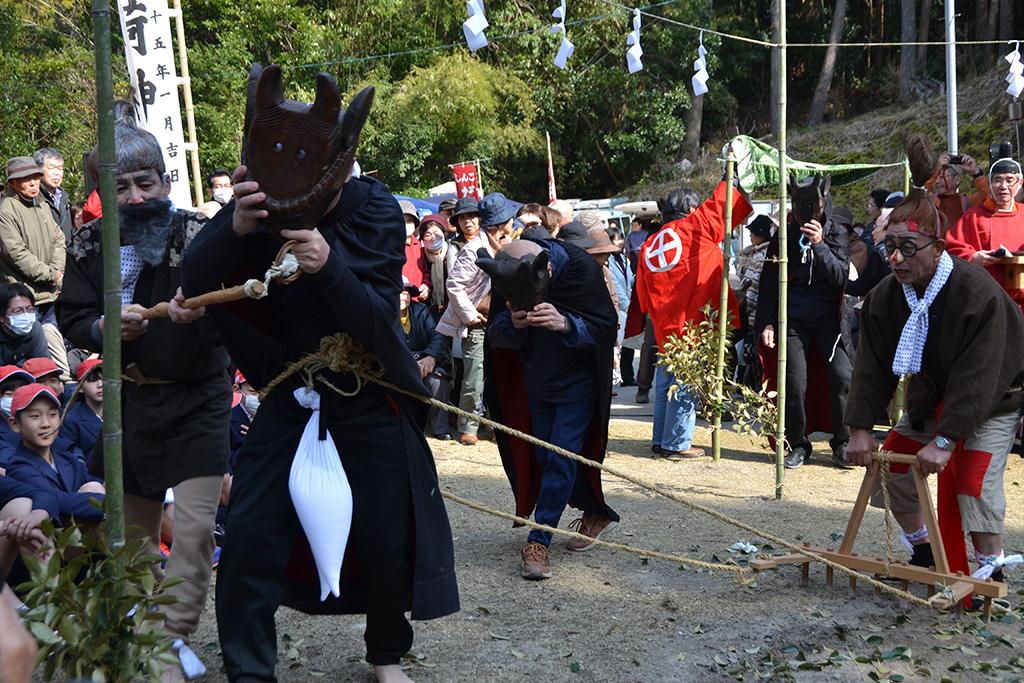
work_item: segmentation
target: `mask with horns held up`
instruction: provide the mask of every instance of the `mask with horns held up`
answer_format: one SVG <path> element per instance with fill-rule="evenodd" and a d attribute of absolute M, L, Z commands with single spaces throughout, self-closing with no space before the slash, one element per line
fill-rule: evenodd
<path fill-rule="evenodd" d="M 492 259 L 486 249 L 482 248 L 478 250 L 477 266 L 490 276 L 492 288 L 507 301 L 514 311 L 530 311 L 538 304 L 545 301 L 550 281 L 549 262 L 548 254 L 535 243 L 525 240 L 517 240 L 506 247 Z"/>
<path fill-rule="evenodd" d="M 311 104 L 284 98 L 280 66 L 252 64 L 249 77 L 241 162 L 248 167 L 249 178 L 258 182 L 261 190 L 267 196 L 264 207 L 269 215 L 264 221 L 266 230 L 276 235 L 283 229 L 313 229 L 324 215 L 350 176 L 361 131 L 368 117 L 374 94 L 373 87 L 365 88 L 354 97 L 347 110 L 341 110 L 341 98 L 336 81 L 327 73 L 318 73 L 315 101 Z"/>

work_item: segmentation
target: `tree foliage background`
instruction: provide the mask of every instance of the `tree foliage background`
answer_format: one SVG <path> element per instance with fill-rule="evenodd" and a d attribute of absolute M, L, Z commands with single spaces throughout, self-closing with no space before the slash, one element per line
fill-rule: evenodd
<path fill-rule="evenodd" d="M 669 178 L 684 155 L 684 139 L 691 102 L 690 79 L 698 41 L 697 32 L 645 18 L 641 31 L 645 70 L 631 76 L 625 69 L 625 35 L 631 28 L 631 14 L 601 0 L 577 0 L 569 4 L 569 36 L 577 48 L 564 72 L 551 64 L 559 38 L 548 33 L 555 0 L 488 0 L 490 46 L 473 56 L 463 47 L 435 47 L 461 42 L 465 3 L 460 0 L 184 0 L 184 11 L 203 173 L 218 167 L 234 168 L 239 155 L 246 75 L 250 61 L 283 65 L 288 95 L 312 100 L 314 75 L 319 69 L 333 74 L 348 95 L 369 84 L 378 92 L 359 156 L 363 169 L 372 170 L 395 191 L 414 193 L 450 179 L 447 165 L 464 159 L 489 158 L 483 169 L 485 187 L 526 199 L 546 196 L 544 131 L 551 135 L 561 195 L 586 197 L 614 195 L 637 183 Z M 5 158 L 51 144 L 65 152 L 71 191 L 82 190 L 81 155 L 95 144 L 91 18 L 86 0 L 0 0 L 0 154 Z M 711 89 L 703 104 L 700 138 L 707 148 L 738 132 L 770 135 L 772 113 L 770 49 L 704 36 L 710 53 Z M 940 46 L 917 52 L 912 81 L 901 77 L 899 48 L 840 49 L 824 118 L 840 119 L 940 89 L 944 64 Z M 912 11 L 931 40 L 942 40 L 942 3 L 929 0 L 871 0 L 850 4 L 842 33 L 844 42 L 900 39 L 900 11 Z M 773 0 L 670 0 L 650 9 L 664 17 L 771 40 Z M 958 26 L 964 38 L 1001 38 L 1022 34 L 1024 13 L 1004 0 L 978 0 Z M 824 57 L 821 48 L 795 48 L 789 54 L 790 125 L 804 120 Z M 790 0 L 787 5 L 790 41 L 825 43 L 830 27 L 834 0 Z M 960 49 L 961 73 L 991 69 L 1006 48 Z M 114 69 L 118 94 L 128 94 L 122 48 L 115 18 Z M 369 59 L 383 53 L 407 53 Z"/>

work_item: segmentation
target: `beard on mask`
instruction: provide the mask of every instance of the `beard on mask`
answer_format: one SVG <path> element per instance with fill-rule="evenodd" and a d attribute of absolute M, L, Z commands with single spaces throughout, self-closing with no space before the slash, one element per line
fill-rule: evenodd
<path fill-rule="evenodd" d="M 157 266 L 164 260 L 167 250 L 172 218 L 171 201 L 164 199 L 151 199 L 138 204 L 127 204 L 119 208 L 121 245 L 126 246 L 134 246 L 139 257 L 149 266 Z"/>

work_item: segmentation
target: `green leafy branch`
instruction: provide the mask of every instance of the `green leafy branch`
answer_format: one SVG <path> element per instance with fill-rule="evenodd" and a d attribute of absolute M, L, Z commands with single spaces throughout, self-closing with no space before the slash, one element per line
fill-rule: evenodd
<path fill-rule="evenodd" d="M 686 322 L 680 335 L 672 335 L 663 343 L 664 350 L 659 354 L 658 363 L 672 374 L 677 381 L 670 389 L 670 396 L 674 396 L 683 386 L 688 387 L 698 400 L 700 416 L 711 421 L 719 413 L 733 415 L 733 430 L 749 437 L 756 444 L 769 447 L 769 439 L 774 437 L 777 420 L 776 392 L 767 390 L 765 383 L 759 391 L 734 380 L 725 372 L 721 393 L 717 391 L 715 379 L 719 338 L 717 311 L 708 306 L 701 308 L 702 320 Z M 725 344 L 727 352 L 731 347 L 731 340 L 726 336 Z"/>
<path fill-rule="evenodd" d="M 177 659 L 171 652 L 172 641 L 161 628 L 164 616 L 159 607 L 177 601 L 164 591 L 182 580 L 174 579 L 158 583 L 152 568 L 164 558 L 148 552 L 144 538 L 114 548 L 109 545 L 102 533 L 83 532 L 74 524 L 56 531 L 48 521 L 42 528 L 52 542 L 53 552 L 45 561 L 26 554 L 24 558 L 32 579 L 18 587 L 29 609 L 24 616 L 27 627 L 39 643 L 38 665 L 43 666 L 45 680 L 52 681 L 62 670 L 68 677 L 114 682 L 144 680 L 159 681 L 164 666 L 176 665 Z"/>

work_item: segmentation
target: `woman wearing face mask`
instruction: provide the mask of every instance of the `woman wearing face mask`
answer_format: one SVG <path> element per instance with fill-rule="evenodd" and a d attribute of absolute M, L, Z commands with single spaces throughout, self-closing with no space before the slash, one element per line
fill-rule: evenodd
<path fill-rule="evenodd" d="M 412 283 L 417 292 L 416 300 L 422 302 L 428 301 L 430 296 L 430 274 L 423 248 L 417 236 L 417 230 L 421 224 L 415 207 L 409 200 L 400 200 L 399 205 L 403 214 L 406 230 L 406 245 L 405 249 L 406 261 L 401 274 Z"/>
<path fill-rule="evenodd" d="M 11 283 L 0 286 L 0 311 L 4 312 L 0 320 L 0 365 L 21 365 L 27 358 L 42 357 L 50 357 L 43 328 L 36 318 L 35 298 L 31 290 L 23 283 Z"/>
<path fill-rule="evenodd" d="M 419 228 L 419 235 L 429 269 L 429 281 L 431 293 L 428 303 L 435 320 L 440 318 L 448 302 L 448 298 L 445 283 L 457 256 L 457 250 L 448 243 L 445 238 L 446 232 L 444 226 L 448 220 L 439 214 L 431 214 L 423 218 Z"/>

